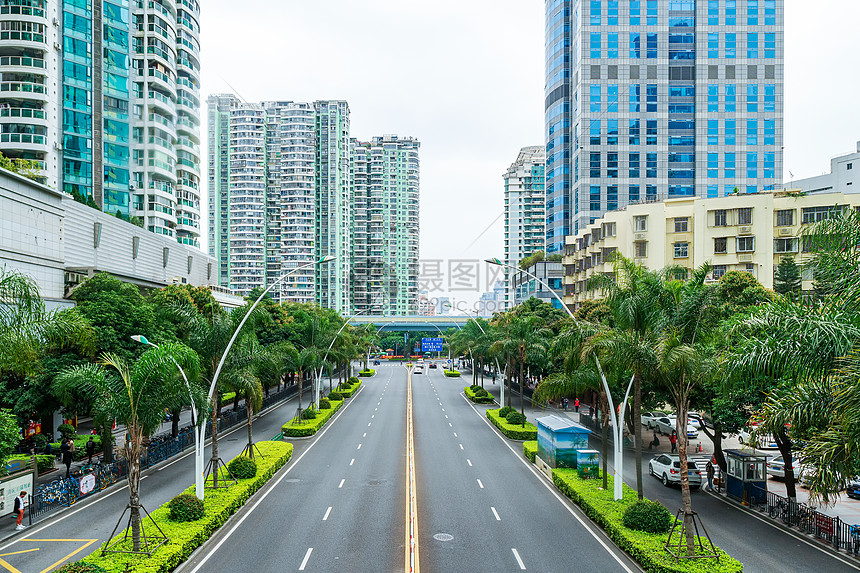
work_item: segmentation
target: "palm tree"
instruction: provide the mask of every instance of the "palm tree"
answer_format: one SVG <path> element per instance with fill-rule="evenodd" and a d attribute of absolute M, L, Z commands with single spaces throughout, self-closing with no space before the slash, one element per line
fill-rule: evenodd
<path fill-rule="evenodd" d="M 129 436 L 124 445 L 125 457 L 128 463 L 129 504 L 133 551 L 141 551 L 140 459 L 144 440 L 150 437 L 160 426 L 165 411 L 185 402 L 189 395 L 200 411 L 206 411 L 206 396 L 197 383 L 200 373 L 200 364 L 196 353 L 185 345 L 174 343 L 162 343 L 156 348 L 150 348 L 131 365 L 115 354 L 103 353 L 100 364 L 87 364 L 65 371 L 57 377 L 59 386 L 85 388 L 93 397 L 93 409 L 98 415 L 113 418 L 126 426 Z M 189 385 L 181 378 L 177 365 L 185 372 Z"/>
<path fill-rule="evenodd" d="M 552 334 L 544 325 L 543 320 L 535 315 L 522 317 L 513 317 L 508 326 L 509 343 L 513 348 L 515 358 L 519 366 L 519 380 L 521 400 L 521 413 L 523 417 L 523 428 L 525 423 L 524 405 L 525 385 L 525 371 L 527 362 L 531 359 L 537 360 L 546 355 L 548 350 L 548 341 Z"/>

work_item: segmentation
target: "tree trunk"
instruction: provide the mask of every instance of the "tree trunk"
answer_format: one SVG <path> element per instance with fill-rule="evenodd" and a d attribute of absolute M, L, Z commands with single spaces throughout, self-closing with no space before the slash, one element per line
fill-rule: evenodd
<path fill-rule="evenodd" d="M 714 448 L 714 457 L 718 466 L 723 472 L 727 472 L 727 463 L 723 452 L 722 443 L 723 435 L 721 422 L 714 422 L 714 430 L 713 434 L 709 432 L 703 420 L 701 430 L 712 441 Z"/>
<path fill-rule="evenodd" d="M 301 368 L 298 372 L 298 399 L 299 417 L 299 421 L 301 421 L 302 404 L 303 388 L 303 378 L 304 376 Z"/>
<path fill-rule="evenodd" d="M 784 480 L 786 487 L 786 493 L 787 497 L 795 501 L 797 497 L 796 488 L 796 477 L 793 470 L 793 462 L 792 449 L 793 443 L 784 430 L 773 434 L 774 440 L 783 458 L 785 475 Z"/>
<path fill-rule="evenodd" d="M 125 446 L 126 458 L 128 462 L 128 475 L 130 518 L 130 523 L 132 531 L 133 551 L 138 552 L 141 548 L 140 540 L 141 536 L 140 499 L 139 487 L 140 483 L 140 440 L 136 430 L 133 426 L 129 430 L 131 445 L 127 442 Z"/>
<path fill-rule="evenodd" d="M 234 414 L 239 411 L 240 396 L 239 392 L 235 392 L 234 394 L 233 403 L 232 409 Z"/>
<path fill-rule="evenodd" d="M 114 461 L 113 450 L 113 437 L 111 427 L 111 422 L 105 422 L 102 426 L 102 431 L 101 436 L 103 452 L 103 463 L 111 463 Z"/>
<path fill-rule="evenodd" d="M 246 398 L 247 423 L 248 441 L 248 454 L 249 458 L 254 459 L 254 453 L 252 431 L 252 425 L 253 415 L 248 398 Z"/>
<path fill-rule="evenodd" d="M 601 395 L 601 410 L 603 414 L 601 422 L 602 440 L 601 454 L 603 463 L 603 489 L 608 491 L 608 454 L 609 450 L 608 445 L 608 422 L 609 418 L 607 410 L 608 409 L 605 405 L 605 399 Z"/>
<path fill-rule="evenodd" d="M 525 361 L 523 357 L 520 363 L 520 378 L 519 382 L 520 386 L 521 403 L 522 427 L 524 428 L 525 423 L 524 406 L 524 365 Z"/>
<path fill-rule="evenodd" d="M 693 556 L 695 552 L 695 543 L 691 496 L 689 477 L 689 468 L 687 456 L 687 447 L 688 443 L 687 432 L 687 414 L 688 408 L 686 394 L 677 403 L 678 416 L 676 420 L 676 429 L 680 467 L 680 478 L 681 482 L 683 519 L 688 556 Z M 684 384 L 682 375 L 682 386 Z"/>
<path fill-rule="evenodd" d="M 636 481 L 638 500 L 644 499 L 643 486 L 642 463 L 641 399 L 642 397 L 641 378 L 638 374 L 634 376 L 634 397 L 633 406 L 634 444 L 636 472 Z"/>
<path fill-rule="evenodd" d="M 171 412 L 172 423 L 171 430 L 171 435 L 174 439 L 178 436 L 179 430 L 179 423 L 180 419 L 181 409 L 177 408 Z"/>
<path fill-rule="evenodd" d="M 211 466 L 213 469 L 213 487 L 218 487 L 218 473 L 217 469 L 218 453 L 218 431 L 219 401 L 218 391 L 213 392 L 212 400 L 211 415 L 210 421 L 212 425 L 211 428 L 211 443 L 212 449 Z"/>
<path fill-rule="evenodd" d="M 483 389 L 484 385 L 484 364 L 481 360 L 481 362 L 479 362 L 479 366 L 481 373 L 481 386 Z"/>
<path fill-rule="evenodd" d="M 505 374 L 507 386 L 506 404 L 504 406 L 510 407 L 512 402 L 511 394 L 512 392 L 512 378 L 515 372 L 513 372 L 512 361 L 510 357 L 507 357 L 507 362 Z"/>

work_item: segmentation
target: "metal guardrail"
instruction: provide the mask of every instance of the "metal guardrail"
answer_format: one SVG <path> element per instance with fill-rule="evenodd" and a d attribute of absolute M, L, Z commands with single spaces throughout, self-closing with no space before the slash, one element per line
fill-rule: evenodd
<path fill-rule="evenodd" d="M 860 525 L 847 523 L 840 518 L 824 514 L 804 503 L 756 487 L 757 492 L 754 498 L 759 501 L 749 506 L 765 514 L 772 519 L 782 522 L 786 526 L 795 528 L 827 543 L 835 549 L 856 555 L 860 555 Z"/>
<path fill-rule="evenodd" d="M 32 524 L 33 520 L 60 507 L 69 507 L 84 498 L 92 496 L 128 475 L 127 463 L 123 458 L 111 463 L 85 464 L 78 469 L 68 478 L 64 477 L 36 486 L 34 493 L 29 496 L 28 513 L 29 524 Z M 141 456 L 140 469 L 144 470 L 181 453 L 194 444 L 193 426 L 189 425 L 182 428 L 175 439 L 169 432 L 153 436 Z M 219 433 L 247 421 L 247 412 L 244 407 L 234 411 L 230 410 L 224 411 L 218 421 Z M 269 407 L 292 396 L 297 393 L 297 385 L 293 385 L 279 392 L 264 398 L 261 410 Z M 89 475 L 94 475 L 94 483 L 90 482 L 82 491 L 81 482 Z M 207 421 L 206 438 L 211 437 L 211 421 Z"/>

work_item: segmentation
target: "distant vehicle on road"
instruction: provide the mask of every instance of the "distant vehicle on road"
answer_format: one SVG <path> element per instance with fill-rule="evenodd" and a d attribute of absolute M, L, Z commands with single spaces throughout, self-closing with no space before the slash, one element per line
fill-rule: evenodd
<path fill-rule="evenodd" d="M 680 484 L 681 479 L 680 468 L 680 460 L 679 456 L 670 454 L 662 454 L 649 461 L 648 466 L 649 474 L 656 477 L 662 481 L 663 485 L 668 487 L 672 484 Z M 694 461 L 688 459 L 688 475 L 690 487 L 693 489 L 700 487 L 702 483 L 701 473 Z"/>
<path fill-rule="evenodd" d="M 414 369 L 413 373 L 416 374 L 423 374 L 423 368 L 422 366 L 418 366 Z"/>
<path fill-rule="evenodd" d="M 375 359 L 373 363 L 375 365 L 380 365 L 380 361 L 377 359 Z"/>
<path fill-rule="evenodd" d="M 432 362 L 429 364 L 429 368 L 432 369 L 437 369 L 437 364 L 434 362 Z"/>
<path fill-rule="evenodd" d="M 753 428 L 745 427 L 738 432 L 738 440 L 743 445 L 747 445 L 759 449 L 778 449 L 778 447 L 771 434 L 767 434 L 759 433 L 755 439 L 752 438 L 752 434 Z"/>
<path fill-rule="evenodd" d="M 780 455 L 768 461 L 766 465 L 766 471 L 768 475 L 778 479 L 785 479 L 785 462 L 783 456 Z M 804 468 L 798 459 L 793 456 L 793 461 L 792 465 L 794 474 L 795 481 L 800 481 L 804 473 Z"/>
<path fill-rule="evenodd" d="M 658 432 L 669 435 L 676 429 L 676 418 L 665 416 L 655 419 L 654 426 Z M 698 431 L 688 420 L 687 429 L 687 438 L 694 439 L 698 437 Z"/>
<path fill-rule="evenodd" d="M 665 412 L 655 411 L 649 412 L 642 412 L 640 420 L 642 425 L 646 425 L 650 429 L 654 427 L 656 419 L 665 416 Z"/>
<path fill-rule="evenodd" d="M 860 476 L 856 476 L 848 482 L 846 489 L 846 493 L 850 498 L 855 499 L 860 499 Z"/>

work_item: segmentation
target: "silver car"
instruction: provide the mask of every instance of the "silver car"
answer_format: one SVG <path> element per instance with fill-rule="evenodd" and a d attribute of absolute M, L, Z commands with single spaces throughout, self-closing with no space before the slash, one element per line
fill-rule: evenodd
<path fill-rule="evenodd" d="M 666 416 L 655 419 L 654 426 L 658 432 L 669 435 L 676 429 L 676 417 L 664 417 Z M 687 437 L 690 439 L 694 439 L 698 438 L 698 431 L 694 426 L 690 424 L 688 419 L 687 430 Z"/>
<path fill-rule="evenodd" d="M 670 454 L 662 454 L 649 461 L 648 468 L 649 474 L 658 478 L 667 487 L 672 484 L 680 484 L 681 480 L 680 467 L 680 460 L 679 456 Z M 702 485 L 702 478 L 701 473 L 694 461 L 688 459 L 688 475 L 690 487 L 695 489 Z"/>

